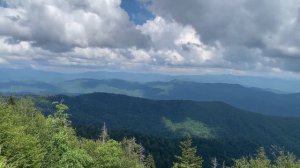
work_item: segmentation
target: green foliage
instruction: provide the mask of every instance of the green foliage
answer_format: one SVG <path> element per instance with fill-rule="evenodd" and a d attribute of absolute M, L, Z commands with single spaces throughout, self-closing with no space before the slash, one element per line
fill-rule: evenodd
<path fill-rule="evenodd" d="M 155 161 L 152 155 L 150 154 L 148 154 L 147 157 L 146 157 L 144 162 L 145 168 L 156 168 Z"/>
<path fill-rule="evenodd" d="M 141 145 L 137 144 L 135 138 L 131 138 L 131 139 L 124 138 L 122 142 L 121 143 L 122 148 L 124 152 L 123 161 L 124 166 L 128 167 L 137 168 L 141 168 L 145 167 L 143 165 L 144 157 L 143 152 L 144 154 L 144 149 Z"/>
<path fill-rule="evenodd" d="M 293 152 L 300 157 L 300 122 L 299 118 L 289 118 L 268 116 L 247 112 L 220 102 L 197 102 L 181 100 L 164 101 L 156 101 L 131 97 L 126 96 L 100 93 L 72 96 L 56 96 L 47 98 L 52 102 L 63 98 L 73 114 L 69 117 L 81 136 L 88 137 L 98 138 L 99 132 L 104 121 L 111 130 L 124 131 L 128 131 L 150 137 L 153 136 L 166 139 L 173 145 L 177 138 L 181 138 L 188 133 L 199 138 L 194 138 L 194 142 L 201 150 L 201 154 L 205 160 L 203 164 L 206 166 L 211 165 L 210 160 L 216 156 L 221 164 L 225 160 L 227 165 L 232 165 L 232 158 L 238 158 L 242 156 L 254 154 L 259 146 L 266 147 L 273 145 L 285 147 L 288 150 Z M 173 161 L 171 158 L 178 152 L 168 144 L 164 139 L 162 143 L 154 142 L 149 143 L 147 137 L 142 140 L 137 140 L 145 146 L 146 151 L 151 151 L 158 165 L 163 165 L 163 167 L 170 167 Z M 163 121 L 163 117 L 171 121 L 176 131 L 174 133 Z M 215 138 L 204 138 L 206 127 Z M 91 133 L 83 127 L 87 127 L 94 129 Z M 187 121 L 188 117 L 193 121 Z M 117 140 L 122 140 L 122 136 Z"/>
<path fill-rule="evenodd" d="M 300 161 L 296 159 L 296 157 L 292 154 L 288 152 L 284 152 L 283 150 L 276 150 L 274 154 L 274 158 L 273 160 L 268 158 L 265 152 L 264 148 L 259 148 L 255 157 L 244 157 L 235 161 L 233 168 L 300 168 Z"/>
<path fill-rule="evenodd" d="M 118 142 L 111 140 L 109 140 L 109 141 L 105 143 L 100 145 L 97 147 L 95 152 L 96 152 L 98 156 L 97 157 L 95 167 L 104 168 L 110 168 L 121 167 L 121 161 L 120 159 L 122 155 L 122 152 L 120 144 Z"/>
<path fill-rule="evenodd" d="M 0 156 L 0 168 L 7 168 L 10 167 L 6 164 L 6 160 L 5 157 Z M 0 152 L 0 154 L 1 154 L 1 153 Z"/>
<path fill-rule="evenodd" d="M 45 117 L 35 108 L 31 100 L 27 98 L 25 99 L 15 100 L 15 103 L 0 101 L 0 168 L 14 167 L 15 168 L 91 168 L 143 168 L 142 161 L 136 157 L 142 155 L 142 153 L 133 153 L 137 150 L 128 150 L 128 148 L 123 148 L 123 143 L 112 140 L 105 139 L 105 141 L 95 140 L 79 139 L 76 137 L 75 130 L 69 126 L 70 124 L 67 106 L 61 103 L 55 102 L 56 112 L 52 115 Z M 139 145 L 132 143 L 131 145 L 135 147 Z"/>
<path fill-rule="evenodd" d="M 288 152 L 284 152 L 283 150 L 280 150 L 277 155 L 277 157 L 275 161 L 275 165 L 272 167 L 277 168 L 300 168 L 300 161 L 298 160 L 297 159 L 293 154 Z"/>
<path fill-rule="evenodd" d="M 0 141 L 1 155 L 6 157 L 8 164 L 14 167 L 41 167 L 41 163 L 43 159 L 44 152 L 37 136 L 35 136 L 31 126 L 38 127 L 32 122 L 38 121 L 40 116 L 33 111 L 30 113 L 27 111 L 31 108 L 23 105 L 27 103 L 30 105 L 30 100 L 23 100 L 12 104 L 8 103 L 0 102 Z M 35 118 L 35 114 L 37 117 Z"/>
<path fill-rule="evenodd" d="M 197 156 L 197 151 L 196 147 L 192 147 L 192 140 L 189 138 L 180 143 L 181 153 L 181 155 L 180 156 L 176 156 L 176 162 L 174 162 L 173 168 L 200 168 L 202 167 L 202 163 L 203 161 L 201 157 Z"/>

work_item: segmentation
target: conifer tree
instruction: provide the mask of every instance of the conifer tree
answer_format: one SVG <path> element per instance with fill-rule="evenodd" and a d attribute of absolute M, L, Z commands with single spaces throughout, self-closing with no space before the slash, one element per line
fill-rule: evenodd
<path fill-rule="evenodd" d="M 152 155 L 150 154 L 149 153 L 146 157 L 144 162 L 145 168 L 156 168 L 154 159 Z"/>
<path fill-rule="evenodd" d="M 11 105 L 16 105 L 16 98 L 12 96 L 11 95 L 8 99 L 8 104 Z"/>
<path fill-rule="evenodd" d="M 199 156 L 197 156 L 197 149 L 196 147 L 192 147 L 192 140 L 189 138 L 185 140 L 181 142 L 180 141 L 181 155 L 182 156 L 176 156 L 176 162 L 174 162 L 173 167 L 174 168 L 201 168 L 202 166 L 203 159 Z"/>
<path fill-rule="evenodd" d="M 218 162 L 215 156 L 211 161 L 212 168 L 217 168 L 218 164 Z"/>
<path fill-rule="evenodd" d="M 102 142 L 104 143 L 108 141 L 109 140 L 109 136 L 105 122 L 104 122 L 103 126 L 101 130 L 101 133 L 99 137 Z"/>

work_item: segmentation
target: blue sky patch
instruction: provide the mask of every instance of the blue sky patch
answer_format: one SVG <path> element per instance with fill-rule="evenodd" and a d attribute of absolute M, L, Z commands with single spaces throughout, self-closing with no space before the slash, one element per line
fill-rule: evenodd
<path fill-rule="evenodd" d="M 136 24 L 140 25 L 146 22 L 147 20 L 155 18 L 154 17 L 154 15 L 147 9 L 145 5 L 139 2 L 137 1 L 139 0 L 122 0 L 121 5 L 122 8 L 127 12 L 129 16 L 131 21 Z"/>

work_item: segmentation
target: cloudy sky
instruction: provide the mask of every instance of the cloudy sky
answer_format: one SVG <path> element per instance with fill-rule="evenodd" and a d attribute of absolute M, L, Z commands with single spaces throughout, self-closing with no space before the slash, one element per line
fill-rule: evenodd
<path fill-rule="evenodd" d="M 71 0 L 0 0 L 0 67 L 24 68 L 28 67 L 47 70 L 63 70 L 67 71 L 90 70 L 140 71 L 147 72 L 182 73 L 200 74 L 204 73 L 259 74 L 292 74 L 298 76 L 300 69 L 300 0 L 187 0 Z"/>

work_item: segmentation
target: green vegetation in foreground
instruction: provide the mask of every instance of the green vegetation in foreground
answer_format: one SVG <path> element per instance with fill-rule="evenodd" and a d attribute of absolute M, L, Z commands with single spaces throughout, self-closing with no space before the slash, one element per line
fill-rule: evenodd
<path fill-rule="evenodd" d="M 144 149 L 141 145 L 137 144 L 134 138 L 130 139 L 126 138 L 121 141 L 110 140 L 105 124 L 104 125 L 98 139 L 94 140 L 80 138 L 75 135 L 75 130 L 70 126 L 69 115 L 67 112 L 70 109 L 65 105 L 58 102 L 52 103 L 56 108 L 56 112 L 48 117 L 43 116 L 35 107 L 32 101 L 27 98 L 16 100 L 12 97 L 7 100 L 0 100 L 0 168 L 155 168 L 155 162 L 151 154 L 144 155 Z M 275 150 L 274 157 L 270 159 L 266 154 L 262 147 L 254 157 L 244 157 L 234 161 L 233 168 L 296 168 L 300 167 L 300 162 L 293 154 L 284 152 L 281 150 Z M 196 147 L 193 147 L 191 139 L 186 139 L 180 143 L 181 154 L 177 156 L 172 168 L 201 168 L 203 160 L 197 153 Z M 219 166 L 225 166 L 225 164 L 219 164 L 215 158 L 212 163 L 212 167 Z"/>
<path fill-rule="evenodd" d="M 27 99 L 23 99 L 16 101 L 10 98 L 8 102 L 0 101 L 0 147 L 1 151 L 0 156 L 0 167 L 33 168 L 57 168 L 106 168 L 144 168 L 143 157 L 143 147 L 135 143 L 135 139 L 125 139 L 120 142 L 115 141 L 107 137 L 96 140 L 90 140 L 76 137 L 74 129 L 70 127 L 70 123 L 68 113 L 68 107 L 56 101 L 55 106 L 57 110 L 52 116 L 44 117 L 35 107 L 31 100 Z"/>

